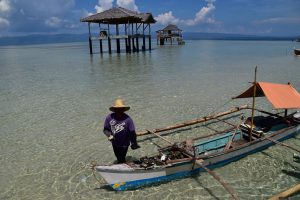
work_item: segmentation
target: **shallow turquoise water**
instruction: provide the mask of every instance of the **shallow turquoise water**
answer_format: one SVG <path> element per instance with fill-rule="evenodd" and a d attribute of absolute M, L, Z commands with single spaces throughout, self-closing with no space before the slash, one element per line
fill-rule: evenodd
<path fill-rule="evenodd" d="M 110 144 L 101 132 L 103 120 L 115 98 L 120 97 L 125 99 L 125 103 L 132 107 L 129 113 L 134 120 L 137 130 L 152 129 L 199 117 L 216 112 L 225 111 L 231 107 L 252 102 L 246 100 L 228 101 L 233 97 L 246 88 L 253 79 L 254 67 L 258 65 L 258 80 L 282 83 L 290 82 L 300 92 L 300 58 L 292 55 L 293 44 L 289 42 L 251 41 L 187 41 L 185 46 L 157 46 L 153 44 L 154 49 L 150 52 L 118 55 L 98 54 L 88 55 L 88 43 L 79 43 L 0 47 L 0 139 L 1 143 L 0 188 L 0 199 L 167 199 L 231 199 L 226 191 L 211 177 L 206 173 L 193 177 L 132 191 L 115 192 L 99 186 L 89 169 L 85 168 L 93 159 L 101 163 L 112 163 L 115 159 Z M 241 199 L 265 199 L 299 183 L 300 165 L 292 160 L 292 151 L 279 146 L 274 146 L 260 153 L 254 154 L 214 171 L 233 187 Z M 144 137 L 139 139 L 142 149 L 127 152 L 129 157 L 139 157 L 156 152 L 156 146 L 150 143 L 165 144 L 157 139 L 148 140 Z M 206 135 L 210 130 L 199 131 L 191 129 L 168 137 L 174 141 L 180 141 L 196 134 Z M 300 149 L 299 135 L 296 139 L 287 140 L 286 143 Z M 257 103 L 260 108 L 271 109 L 270 105 L 263 99 L 258 99 Z"/>

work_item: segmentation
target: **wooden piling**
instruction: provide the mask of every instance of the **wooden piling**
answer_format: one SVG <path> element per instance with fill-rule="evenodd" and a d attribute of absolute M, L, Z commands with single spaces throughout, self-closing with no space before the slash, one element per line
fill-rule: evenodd
<path fill-rule="evenodd" d="M 116 39 L 117 49 L 117 53 L 120 53 L 120 39 L 118 38 Z M 120 25 L 116 24 L 116 35 L 119 36 L 119 26 Z"/>
<path fill-rule="evenodd" d="M 149 28 L 149 51 L 151 51 L 151 31 L 150 24 L 148 24 Z"/>
<path fill-rule="evenodd" d="M 143 24 L 143 40 L 142 51 L 145 51 L 146 49 L 145 45 L 146 41 L 145 43 L 146 40 L 145 35 L 145 31 L 144 22 Z"/>
<path fill-rule="evenodd" d="M 108 35 L 108 42 L 109 54 L 113 53 L 112 52 L 111 47 L 111 39 Z"/>
<path fill-rule="evenodd" d="M 136 40 L 136 51 L 139 52 L 139 39 L 137 35 Z"/>
<path fill-rule="evenodd" d="M 136 52 L 135 41 L 133 36 L 132 39 L 132 52 Z"/>
<path fill-rule="evenodd" d="M 90 54 L 93 54 L 92 43 L 91 36 L 90 23 L 88 23 L 89 35 L 89 46 Z"/>
<path fill-rule="evenodd" d="M 91 37 L 89 37 L 89 46 L 90 54 L 93 54 L 92 43 Z"/>
<path fill-rule="evenodd" d="M 100 39 L 99 44 L 100 42 L 99 46 L 100 44 L 100 53 L 103 54 L 103 48 L 102 39 Z"/>
<path fill-rule="evenodd" d="M 128 52 L 131 53 L 131 38 L 132 37 L 128 36 Z"/>

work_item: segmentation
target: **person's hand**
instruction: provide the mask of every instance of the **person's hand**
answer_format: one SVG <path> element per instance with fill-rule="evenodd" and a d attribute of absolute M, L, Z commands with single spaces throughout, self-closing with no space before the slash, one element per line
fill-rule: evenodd
<path fill-rule="evenodd" d="M 112 135 L 111 134 L 108 138 L 109 142 L 110 141 L 114 140 L 114 136 Z"/>
<path fill-rule="evenodd" d="M 132 151 L 133 150 L 140 148 L 141 147 L 137 144 L 132 144 L 131 147 Z"/>

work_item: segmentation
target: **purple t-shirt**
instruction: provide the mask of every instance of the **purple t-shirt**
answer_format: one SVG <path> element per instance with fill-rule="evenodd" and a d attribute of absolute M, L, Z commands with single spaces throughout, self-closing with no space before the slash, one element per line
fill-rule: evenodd
<path fill-rule="evenodd" d="M 104 130 L 107 130 L 113 133 L 115 139 L 112 141 L 113 145 L 118 146 L 127 146 L 127 148 L 130 144 L 131 136 L 130 134 L 135 131 L 135 127 L 133 121 L 125 112 L 121 119 L 116 118 L 116 114 L 115 113 L 111 113 L 106 117 L 104 125 Z"/>

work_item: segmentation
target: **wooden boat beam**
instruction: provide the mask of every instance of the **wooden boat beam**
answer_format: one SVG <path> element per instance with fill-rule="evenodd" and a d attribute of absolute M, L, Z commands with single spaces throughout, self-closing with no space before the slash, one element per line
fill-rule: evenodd
<path fill-rule="evenodd" d="M 242 106 L 233 108 L 233 109 L 220 113 L 213 115 L 200 118 L 188 121 L 183 122 L 178 124 L 173 125 L 162 128 L 155 129 L 152 131 L 151 132 L 157 133 L 175 129 L 184 127 L 200 123 L 215 119 L 216 119 L 223 116 L 240 111 L 240 110 L 249 108 L 248 105 L 244 105 Z M 149 131 L 145 130 L 147 131 L 142 131 L 137 133 L 137 136 L 141 136 L 151 134 Z"/>
<path fill-rule="evenodd" d="M 274 200 L 285 199 L 293 195 L 294 194 L 298 193 L 300 190 L 300 184 L 298 184 L 289 189 L 283 192 L 281 192 L 281 193 L 270 198 L 269 200 Z"/>

